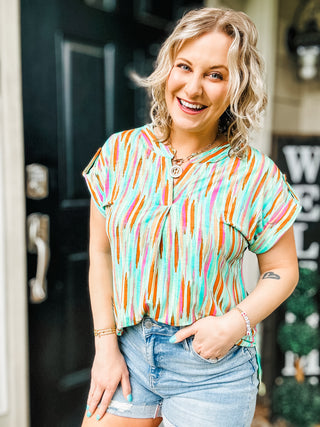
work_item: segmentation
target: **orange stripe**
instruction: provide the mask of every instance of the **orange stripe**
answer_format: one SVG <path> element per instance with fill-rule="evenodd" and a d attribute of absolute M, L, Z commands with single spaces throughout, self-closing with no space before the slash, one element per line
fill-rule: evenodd
<path fill-rule="evenodd" d="M 137 267 L 139 262 L 140 256 L 140 232 L 138 235 L 137 247 L 136 256 L 136 269 Z"/>
<path fill-rule="evenodd" d="M 233 203 L 232 206 L 231 211 L 229 217 L 232 221 L 234 214 L 235 210 L 236 202 L 237 199 L 235 198 Z"/>
<path fill-rule="evenodd" d="M 111 196 L 111 201 L 115 200 L 117 197 L 117 195 L 119 191 L 119 189 L 117 185 L 114 185 Z"/>
<path fill-rule="evenodd" d="M 130 227 L 131 231 L 132 229 L 137 217 L 141 210 L 145 200 L 145 195 L 141 201 L 140 201 L 139 205 L 136 210 L 135 213 L 132 218 Z M 134 210 L 133 208 L 132 213 Z"/>
<path fill-rule="evenodd" d="M 154 274 L 154 259 L 151 265 L 149 274 L 148 289 L 148 298 L 150 298 L 152 289 L 152 286 Z"/>
<path fill-rule="evenodd" d="M 209 315 L 214 316 L 214 315 L 216 311 L 216 307 L 214 303 L 212 303 L 212 304 Z"/>
<path fill-rule="evenodd" d="M 233 287 L 235 295 L 235 298 L 236 300 L 235 301 L 237 305 L 240 301 L 239 302 L 239 297 L 237 287 L 237 283 L 235 278 L 233 278 Z"/>
<path fill-rule="evenodd" d="M 248 172 L 245 177 L 245 178 L 243 182 L 242 189 L 243 191 L 250 177 L 255 163 L 255 159 L 253 158 L 250 164 Z"/>
<path fill-rule="evenodd" d="M 128 308 L 127 307 L 127 298 L 128 300 L 127 292 L 128 286 L 127 273 L 125 274 L 124 289 L 123 288 L 124 296 L 124 309 Z"/>
<path fill-rule="evenodd" d="M 270 209 L 265 216 L 268 217 L 273 210 L 277 202 L 281 195 L 281 193 L 279 193 L 277 197 L 275 199 Z"/>
<path fill-rule="evenodd" d="M 213 171 L 213 174 L 212 172 L 210 180 L 209 182 L 205 193 L 205 197 L 207 197 L 207 195 L 211 188 L 212 187 L 215 174 L 215 171 Z"/>
<path fill-rule="evenodd" d="M 158 320 L 159 319 L 160 307 L 160 303 L 158 302 L 157 308 L 155 316 L 155 320 Z"/>
<path fill-rule="evenodd" d="M 217 293 L 217 289 L 219 285 L 221 279 L 221 275 L 219 271 L 218 269 L 217 275 L 213 286 L 213 292 L 215 296 Z"/>
<path fill-rule="evenodd" d="M 187 173 L 193 165 L 193 163 L 189 163 L 186 168 L 182 171 L 182 173 L 176 180 L 176 184 L 180 182 L 180 181 Z"/>
<path fill-rule="evenodd" d="M 284 228 L 285 226 L 290 220 L 294 214 L 295 213 L 295 209 L 294 208 L 286 220 L 282 222 L 278 228 L 277 227 L 277 231 L 278 231 Z"/>
<path fill-rule="evenodd" d="M 252 205 L 253 205 L 263 185 L 267 177 L 267 172 L 265 172 L 265 173 L 259 184 L 257 189 L 252 200 Z"/>
<path fill-rule="evenodd" d="M 137 166 L 135 177 L 132 187 L 133 188 L 134 188 L 137 182 L 137 181 L 141 167 L 142 162 L 142 158 L 140 158 L 140 159 Z"/>
<path fill-rule="evenodd" d="M 116 231 L 117 248 L 117 261 L 119 265 L 120 262 L 120 239 L 119 226 L 117 226 Z"/>
<path fill-rule="evenodd" d="M 125 133 L 125 146 L 127 146 L 129 139 L 134 130 L 134 129 L 130 130 Z"/>
<path fill-rule="evenodd" d="M 126 155 L 125 161 L 123 169 L 123 173 L 122 173 L 124 177 L 125 172 L 127 169 L 128 162 L 130 153 L 130 150 L 127 150 Z"/>
<path fill-rule="evenodd" d="M 185 298 L 185 279 L 183 274 L 181 281 L 181 288 L 182 302 L 182 306 L 184 310 L 184 305 L 183 305 Z"/>
<path fill-rule="evenodd" d="M 160 259 L 162 259 L 163 249 L 163 239 L 161 235 L 160 245 L 159 243 L 159 249 Z"/>
<path fill-rule="evenodd" d="M 225 212 L 228 212 L 229 208 L 229 206 L 231 199 L 231 189 L 229 189 L 226 200 L 225 205 Z"/>
<path fill-rule="evenodd" d="M 105 160 L 102 154 L 102 149 L 101 151 L 100 149 L 101 153 L 99 157 L 99 159 L 104 167 L 105 167 Z"/>
<path fill-rule="evenodd" d="M 191 292 L 190 281 L 188 281 L 187 290 L 187 318 L 189 318 L 190 312 L 190 306 L 191 296 Z"/>
<path fill-rule="evenodd" d="M 199 274 L 200 278 L 202 274 L 202 269 L 203 253 L 203 240 L 201 236 L 200 252 L 199 255 Z"/>
<path fill-rule="evenodd" d="M 225 149 L 224 146 L 228 143 L 224 143 L 226 144 L 223 144 L 221 149 L 218 151 L 210 155 L 203 158 L 200 162 L 201 163 L 207 162 L 210 159 L 216 156 L 217 156 L 222 153 Z"/>
<path fill-rule="evenodd" d="M 114 172 L 116 167 L 117 161 L 117 156 L 119 141 L 119 137 L 118 137 L 115 142 L 113 149 L 113 162 L 112 160 L 113 167 Z"/>
<path fill-rule="evenodd" d="M 248 228 L 249 232 L 250 235 L 250 231 L 252 226 L 255 222 L 256 218 L 256 215 L 255 215 L 250 219 Z"/>
<path fill-rule="evenodd" d="M 219 253 L 222 247 L 223 235 L 223 223 L 224 222 L 220 221 L 219 226 L 219 234 L 218 247 L 218 251 Z"/>
<path fill-rule="evenodd" d="M 194 226 L 195 222 L 194 218 L 195 214 L 195 202 L 194 199 L 191 205 L 190 214 L 190 231 L 192 236 L 193 236 L 194 230 Z"/>
<path fill-rule="evenodd" d="M 102 191 L 104 191 L 104 187 L 103 186 L 99 175 L 96 175 L 99 185 Z"/>
<path fill-rule="evenodd" d="M 144 313 L 148 313 L 149 311 L 149 307 L 146 301 L 144 301 L 143 304 Z"/>
<path fill-rule="evenodd" d="M 167 179 L 165 187 L 164 200 L 164 205 L 167 205 L 168 204 L 168 200 L 169 186 L 168 180 Z"/>
<path fill-rule="evenodd" d="M 234 162 L 233 163 L 232 168 L 229 175 L 228 179 L 230 179 L 232 176 L 240 160 L 238 159 L 240 158 L 235 158 Z"/>
<path fill-rule="evenodd" d="M 179 259 L 179 245 L 178 234 L 176 230 L 175 233 L 175 247 L 174 260 L 174 264 L 175 272 L 177 272 L 177 270 Z"/>

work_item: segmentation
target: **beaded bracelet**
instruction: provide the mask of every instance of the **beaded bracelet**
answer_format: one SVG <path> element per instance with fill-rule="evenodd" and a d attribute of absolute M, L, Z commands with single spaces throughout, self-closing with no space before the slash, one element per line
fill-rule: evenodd
<path fill-rule="evenodd" d="M 94 329 L 94 336 L 98 336 L 100 339 L 100 337 L 105 335 L 116 334 L 116 328 L 106 328 L 104 329 Z"/>
<path fill-rule="evenodd" d="M 250 321 L 245 311 L 244 311 L 238 307 L 235 307 L 240 313 L 244 320 L 246 324 L 246 335 L 249 336 L 251 335 L 251 328 Z"/>

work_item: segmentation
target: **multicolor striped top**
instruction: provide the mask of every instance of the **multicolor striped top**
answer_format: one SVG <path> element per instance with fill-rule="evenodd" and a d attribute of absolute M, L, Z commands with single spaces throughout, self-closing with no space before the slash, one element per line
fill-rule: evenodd
<path fill-rule="evenodd" d="M 137 324 L 146 314 L 158 321 L 173 325 L 188 325 L 201 318 L 210 315 L 218 316 L 226 313 L 247 296 L 242 274 L 242 261 L 246 248 L 258 254 L 268 251 L 292 224 L 300 210 L 299 202 L 282 174 L 272 160 L 254 148 L 249 148 L 245 159 L 228 156 L 230 145 L 226 143 L 199 154 L 192 158 L 180 177 L 174 182 L 169 173 L 173 154 L 168 146 L 158 141 L 152 131 L 152 125 L 146 125 L 140 128 L 113 134 L 98 151 L 83 173 L 92 196 L 99 210 L 106 218 L 106 230 L 112 250 L 113 272 L 114 310 L 118 334 L 126 327 Z M 254 337 L 243 337 L 241 345 L 254 346 Z"/>

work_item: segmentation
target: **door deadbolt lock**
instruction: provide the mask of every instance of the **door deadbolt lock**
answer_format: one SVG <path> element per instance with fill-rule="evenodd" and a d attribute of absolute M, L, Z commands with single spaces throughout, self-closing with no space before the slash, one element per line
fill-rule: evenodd
<path fill-rule="evenodd" d="M 48 197 L 49 191 L 49 186 L 48 184 L 49 178 L 48 168 L 40 164 L 34 163 L 26 166 L 26 194 L 29 199 L 40 200 Z"/>

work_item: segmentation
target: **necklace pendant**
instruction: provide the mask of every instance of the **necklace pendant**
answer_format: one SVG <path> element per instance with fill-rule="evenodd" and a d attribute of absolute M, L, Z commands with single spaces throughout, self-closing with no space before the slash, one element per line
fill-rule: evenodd
<path fill-rule="evenodd" d="M 181 166 L 176 164 L 172 166 L 171 165 L 170 172 L 170 176 L 173 178 L 177 178 L 182 174 L 182 170 L 183 171 Z"/>

